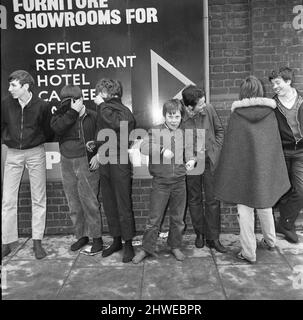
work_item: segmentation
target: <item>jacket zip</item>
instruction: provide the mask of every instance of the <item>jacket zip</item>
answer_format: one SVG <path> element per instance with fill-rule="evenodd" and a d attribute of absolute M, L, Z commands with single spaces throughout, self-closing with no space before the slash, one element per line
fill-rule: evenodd
<path fill-rule="evenodd" d="M 296 141 L 295 146 L 295 150 L 297 150 L 297 145 L 302 139 L 303 136 L 302 133 L 300 126 L 300 123 L 298 117 L 299 111 L 299 107 L 298 110 L 296 114 L 296 120 L 298 125 L 298 129 L 301 137 L 301 139 L 297 140 Z"/>
<path fill-rule="evenodd" d="M 24 119 L 23 114 L 24 108 L 21 107 L 21 125 L 20 140 L 20 149 L 22 148 L 22 144 L 23 132 L 23 122 L 24 120 L 23 117 Z"/>

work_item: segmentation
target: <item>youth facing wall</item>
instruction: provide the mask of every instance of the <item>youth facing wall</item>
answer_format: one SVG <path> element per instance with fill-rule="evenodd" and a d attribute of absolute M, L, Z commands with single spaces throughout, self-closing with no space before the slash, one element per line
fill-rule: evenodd
<path fill-rule="evenodd" d="M 282 0 L 265 1 L 251 0 L 209 0 L 210 50 L 210 77 L 211 101 L 218 111 L 225 125 L 228 123 L 230 108 L 232 101 L 237 98 L 238 88 L 241 80 L 249 74 L 253 74 L 259 77 L 266 83 L 268 72 L 283 65 L 288 65 L 296 70 L 296 87 L 303 92 L 303 8 L 300 0 L 296 1 Z M 47 225 L 46 234 L 71 233 L 71 224 L 68 214 L 68 208 L 61 182 L 48 182 L 47 186 L 48 204 Z M 136 220 L 137 230 L 143 230 L 149 208 L 150 179 L 135 179 L 133 185 L 133 204 Z M 28 183 L 24 183 L 20 189 L 19 212 L 19 232 L 23 234 L 30 234 L 30 193 Z M 235 208 L 227 204 L 222 204 L 222 232 L 238 231 Z M 191 59 L 187 59 L 191 66 L 189 71 L 198 67 Z M 141 97 L 151 96 L 147 86 Z M 103 214 L 104 230 L 107 230 L 106 221 Z M 268 85 L 268 97 L 273 93 Z M 189 217 L 187 217 L 188 228 L 191 228 Z M 190 31 L 196 34 L 197 30 L 194 28 Z M 141 82 L 139 77 L 132 80 Z M 184 37 L 184 32 L 181 27 L 180 31 Z M 166 46 L 164 41 L 160 46 Z M 141 65 L 141 70 L 147 71 Z M 171 48 L 175 48 L 176 41 Z M 189 74 L 185 68 L 185 75 Z M 166 2 L 161 0 L 161 5 Z M 191 57 L 189 51 L 187 55 Z"/>

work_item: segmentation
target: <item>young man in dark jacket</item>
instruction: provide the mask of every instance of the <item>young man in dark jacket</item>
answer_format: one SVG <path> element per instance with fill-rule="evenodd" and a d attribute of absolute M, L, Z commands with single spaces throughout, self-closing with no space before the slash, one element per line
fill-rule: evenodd
<path fill-rule="evenodd" d="M 182 91 L 183 102 L 186 108 L 186 113 L 183 122 L 184 129 L 205 129 L 205 169 L 203 174 L 195 175 L 187 175 L 187 183 L 188 205 L 194 230 L 196 234 L 195 246 L 201 249 L 204 245 L 204 236 L 206 239 L 206 244 L 211 248 L 213 248 L 219 252 L 223 253 L 227 251 L 225 247 L 219 242 L 220 228 L 220 202 L 214 198 L 214 171 L 216 167 L 222 146 L 224 135 L 224 130 L 220 119 L 212 105 L 205 103 L 205 93 L 203 89 L 193 85 L 190 85 Z M 205 196 L 205 206 L 204 208 L 202 192 L 203 188 Z M 194 151 L 199 152 L 199 150 Z"/>
<path fill-rule="evenodd" d="M 278 72 L 274 71 L 270 74 L 269 79 L 272 85 L 273 90 L 275 93 L 274 98 L 277 104 L 275 111 L 281 137 L 284 154 L 290 180 L 292 187 L 280 200 L 278 204 L 280 215 L 280 220 L 276 227 L 276 231 L 285 235 L 285 239 L 290 242 L 295 243 L 299 242 L 295 229 L 295 222 L 299 214 L 303 207 L 303 97 L 293 86 L 293 70 L 287 67 L 282 67 Z"/>
<path fill-rule="evenodd" d="M 182 234 L 184 227 L 183 217 L 186 204 L 186 187 L 185 178 L 187 170 L 192 170 L 196 162 L 195 156 L 187 151 L 187 144 L 184 137 L 184 131 L 180 127 L 181 121 L 184 114 L 184 109 L 182 103 L 177 99 L 172 99 L 164 103 L 163 108 L 163 114 L 165 122 L 149 130 L 149 134 L 145 136 L 141 145 L 141 152 L 149 157 L 149 172 L 153 176 L 152 187 L 150 198 L 150 211 L 145 231 L 143 236 L 142 249 L 133 259 L 133 263 L 137 264 L 150 255 L 155 255 L 156 244 L 161 223 L 168 205 L 170 209 L 170 222 L 168 238 L 167 242 L 171 249 L 172 253 L 178 261 L 183 261 L 185 257 L 181 250 L 182 242 Z"/>
<path fill-rule="evenodd" d="M 130 109 L 121 103 L 122 93 L 122 85 L 118 80 L 102 79 L 96 84 L 96 95 L 95 102 L 98 106 L 97 127 L 97 138 L 104 133 L 112 133 L 115 142 L 109 148 L 103 158 L 101 152 L 108 142 L 100 141 L 93 141 L 87 144 L 89 150 L 100 148 L 98 154 L 100 162 L 100 180 L 103 205 L 109 228 L 109 231 L 113 238 L 113 243 L 102 252 L 102 256 L 106 257 L 122 249 L 122 238 L 125 242 L 122 262 L 127 263 L 131 261 L 134 256 L 134 250 L 132 244 L 132 240 L 135 235 L 135 222 L 132 209 L 131 188 L 131 165 L 128 158 L 128 150 L 129 146 L 128 141 L 129 134 L 135 127 L 135 119 Z M 121 135 L 127 140 L 125 146 L 121 140 Z M 121 134 L 120 130 L 125 124 L 125 132 Z"/>
<path fill-rule="evenodd" d="M 25 165 L 28 169 L 31 189 L 32 209 L 32 233 L 34 254 L 37 259 L 41 259 L 45 257 L 46 253 L 41 244 L 45 229 L 46 213 L 46 161 L 44 143 L 52 140 L 52 132 L 49 125 L 51 114 L 50 105 L 42 100 L 33 93 L 33 88 L 35 83 L 33 77 L 27 72 L 23 70 L 17 70 L 10 75 L 8 79 L 10 96 L 3 101 L 1 105 L 1 142 L 8 147 L 4 170 L 2 208 L 2 258 L 11 252 L 10 243 L 14 242 L 18 240 L 17 220 L 18 194 L 21 179 Z"/>
<path fill-rule="evenodd" d="M 78 250 L 89 243 L 89 237 L 93 238 L 93 242 L 90 253 L 97 253 L 103 249 L 103 243 L 101 235 L 101 218 L 100 207 L 98 199 L 99 185 L 99 174 L 98 170 L 99 164 L 94 153 L 87 152 L 86 147 L 86 142 L 91 140 L 95 137 L 96 123 L 96 113 L 84 107 L 81 89 L 77 86 L 67 85 L 62 88 L 60 95 L 61 101 L 61 106 L 53 116 L 51 122 L 51 126 L 58 137 L 61 156 L 61 165 L 64 189 L 70 210 L 71 217 L 75 230 L 75 234 L 77 241 L 71 245 L 71 250 L 74 251 Z"/>

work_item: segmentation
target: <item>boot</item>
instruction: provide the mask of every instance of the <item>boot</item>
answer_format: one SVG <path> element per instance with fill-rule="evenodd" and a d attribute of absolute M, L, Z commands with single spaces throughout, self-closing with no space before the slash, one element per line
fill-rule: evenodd
<path fill-rule="evenodd" d="M 204 235 L 199 233 L 196 234 L 195 244 L 196 248 L 203 248 L 204 246 Z"/>
<path fill-rule="evenodd" d="M 33 249 L 35 256 L 36 259 L 43 259 L 47 255 L 41 244 L 41 240 L 33 240 Z"/>
<path fill-rule="evenodd" d="M 76 242 L 72 244 L 70 248 L 72 252 L 73 251 L 76 251 L 80 249 L 84 246 L 88 244 L 89 240 L 90 239 L 86 236 L 84 237 L 82 237 L 76 241 Z"/>
<path fill-rule="evenodd" d="M 2 259 L 8 255 L 11 251 L 10 246 L 9 248 L 9 244 L 3 244 L 2 247 L 2 251 L 1 249 L 2 253 Z"/>
<path fill-rule="evenodd" d="M 131 262 L 134 257 L 135 256 L 134 251 L 132 244 L 132 240 L 127 240 L 126 242 L 125 240 L 123 256 L 122 262 L 125 263 Z"/>
<path fill-rule="evenodd" d="M 227 251 L 227 249 L 222 245 L 218 239 L 214 240 L 206 240 L 206 243 L 209 248 L 213 248 L 217 251 L 221 253 L 226 253 Z"/>
<path fill-rule="evenodd" d="M 294 229 L 290 230 L 287 230 L 287 229 L 283 227 L 281 223 L 279 223 L 276 227 L 276 233 L 279 233 L 284 235 L 286 240 L 291 243 L 298 243 L 299 240 L 295 230 Z"/>
<path fill-rule="evenodd" d="M 102 237 L 98 237 L 100 238 L 93 238 L 93 244 L 91 248 L 91 253 L 96 253 L 102 251 L 103 247 L 103 242 Z"/>
<path fill-rule="evenodd" d="M 102 256 L 105 257 L 109 256 L 115 252 L 120 251 L 122 248 L 122 241 L 120 236 L 118 237 L 114 237 L 113 242 L 110 246 L 110 247 L 104 250 L 103 249 Z"/>

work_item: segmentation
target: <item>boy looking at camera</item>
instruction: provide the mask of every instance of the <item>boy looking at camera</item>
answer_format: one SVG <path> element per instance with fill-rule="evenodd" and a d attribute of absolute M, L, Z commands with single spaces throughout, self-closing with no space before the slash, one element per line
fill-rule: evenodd
<path fill-rule="evenodd" d="M 180 249 L 182 244 L 182 232 L 184 228 L 183 216 L 186 204 L 186 185 L 185 180 L 186 170 L 192 170 L 196 162 L 195 158 L 186 152 L 185 159 L 187 158 L 186 165 L 184 162 L 184 132 L 180 127 L 181 121 L 184 114 L 184 110 L 181 102 L 177 99 L 173 99 L 166 102 L 163 106 L 163 114 L 165 122 L 149 130 L 149 134 L 144 139 L 141 145 L 141 152 L 150 157 L 149 166 L 150 173 L 153 177 L 151 194 L 150 199 L 150 212 L 145 231 L 143 236 L 142 249 L 133 259 L 133 263 L 137 264 L 142 261 L 145 257 L 155 254 L 156 244 L 160 227 L 167 205 L 170 207 L 170 222 L 168 238 L 167 242 L 171 249 L 172 253 L 178 261 L 182 261 L 186 258 Z"/>

